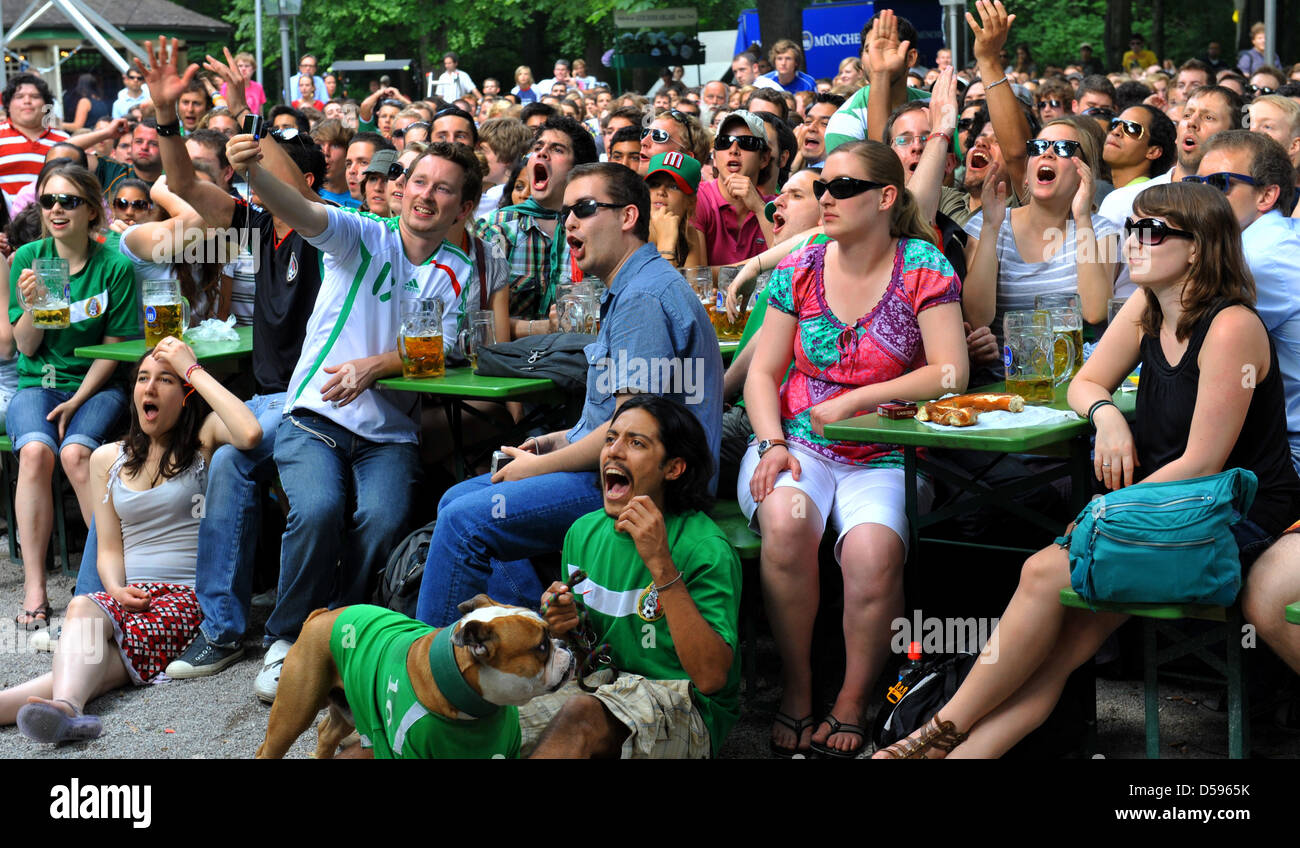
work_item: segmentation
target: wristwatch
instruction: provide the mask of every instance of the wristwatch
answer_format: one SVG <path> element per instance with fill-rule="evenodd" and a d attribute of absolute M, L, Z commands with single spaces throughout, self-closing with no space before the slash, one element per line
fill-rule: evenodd
<path fill-rule="evenodd" d="M 778 445 L 789 448 L 784 439 L 763 439 L 758 444 L 758 456 L 760 459 L 772 448 Z"/>

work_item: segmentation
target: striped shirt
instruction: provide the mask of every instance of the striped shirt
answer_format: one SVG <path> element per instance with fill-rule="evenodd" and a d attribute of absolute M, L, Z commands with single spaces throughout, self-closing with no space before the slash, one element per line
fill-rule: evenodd
<path fill-rule="evenodd" d="M 538 217 L 521 210 L 521 206 L 509 206 L 479 220 L 475 234 L 489 244 L 495 245 L 507 258 L 510 289 L 509 315 L 529 319 L 545 318 L 555 298 L 556 286 L 571 281 L 568 243 L 557 223 L 558 238 L 554 238 L 541 228 Z"/>
<path fill-rule="evenodd" d="M 42 134 L 33 140 L 6 121 L 0 123 L 0 188 L 11 211 L 13 202 L 19 192 L 27 185 L 35 181 L 44 162 L 46 151 L 57 143 L 67 141 L 70 136 L 59 130 L 46 128 Z"/>

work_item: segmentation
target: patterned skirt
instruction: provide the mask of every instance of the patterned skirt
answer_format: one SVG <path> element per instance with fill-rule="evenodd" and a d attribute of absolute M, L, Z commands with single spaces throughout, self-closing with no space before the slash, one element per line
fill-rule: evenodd
<path fill-rule="evenodd" d="M 150 682 L 190 645 L 198 631 L 203 615 L 193 587 L 176 584 L 152 583 L 129 584 L 147 591 L 150 598 L 149 608 L 142 612 L 129 611 L 106 592 L 91 593 L 88 597 L 104 610 L 113 623 L 115 639 L 127 670 L 135 684 L 140 685 Z"/>

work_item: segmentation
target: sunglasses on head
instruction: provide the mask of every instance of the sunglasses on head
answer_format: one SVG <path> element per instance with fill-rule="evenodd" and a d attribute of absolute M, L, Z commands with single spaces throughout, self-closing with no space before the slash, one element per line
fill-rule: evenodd
<path fill-rule="evenodd" d="M 1071 140 L 1033 139 L 1026 141 L 1027 156 L 1042 156 L 1050 149 L 1059 157 L 1066 158 L 1072 158 L 1080 152 L 1081 146 L 1079 142 Z"/>
<path fill-rule="evenodd" d="M 1126 237 L 1134 234 L 1139 244 L 1157 246 L 1161 244 L 1169 237 L 1193 239 L 1193 234 L 1183 230 L 1179 230 L 1171 227 L 1163 221 L 1153 218 L 1130 219 L 1125 220 L 1124 229 Z"/>
<path fill-rule="evenodd" d="M 1063 108 L 1063 102 L 1055 99 L 1047 99 L 1039 101 L 1038 108 L 1040 111 L 1048 107 L 1055 108 Z"/>
<path fill-rule="evenodd" d="M 1111 109 L 1104 107 L 1093 107 L 1084 110 L 1082 114 L 1086 116 L 1097 117 L 1109 120 L 1117 117 L 1117 113 Z"/>
<path fill-rule="evenodd" d="M 52 210 L 56 204 L 68 210 L 75 209 L 87 202 L 85 198 L 75 195 L 69 194 L 58 193 L 54 194 L 44 194 L 39 197 L 39 202 L 42 208 L 46 210 Z"/>
<path fill-rule="evenodd" d="M 888 184 L 842 176 L 828 181 L 816 180 L 813 184 L 814 196 L 819 200 L 828 192 L 835 200 L 842 200 L 854 197 L 871 190 L 885 187 Z"/>
<path fill-rule="evenodd" d="M 1197 183 L 1208 185 L 1225 194 L 1231 189 L 1233 179 L 1253 186 L 1257 184 L 1251 176 L 1230 172 L 1219 172 L 1203 176 L 1192 175 L 1183 177 L 1182 182 Z"/>
<path fill-rule="evenodd" d="M 426 133 L 431 132 L 431 124 L 427 122 L 419 121 L 402 128 L 392 130 L 391 134 L 393 138 L 404 138 L 408 131 L 423 129 Z"/>
<path fill-rule="evenodd" d="M 608 203 L 586 198 L 570 206 L 561 206 L 559 221 L 564 222 L 571 213 L 580 220 L 589 218 L 597 213 L 601 208 L 618 209 L 623 208 L 624 204 Z"/>
<path fill-rule="evenodd" d="M 114 201 L 114 207 L 122 212 L 128 209 L 134 209 L 138 211 L 147 211 L 153 208 L 153 201 L 148 199 L 132 200 L 118 197 Z"/>
<path fill-rule="evenodd" d="M 1138 122 L 1122 119 L 1118 117 L 1113 117 L 1109 123 L 1109 130 L 1112 132 L 1118 127 L 1122 129 L 1123 133 L 1133 139 L 1141 139 L 1146 133 L 1146 128 Z"/>
<path fill-rule="evenodd" d="M 755 152 L 766 150 L 768 145 L 766 140 L 755 136 L 720 135 L 715 139 L 714 148 L 719 151 L 726 151 L 735 143 L 742 151 Z"/>

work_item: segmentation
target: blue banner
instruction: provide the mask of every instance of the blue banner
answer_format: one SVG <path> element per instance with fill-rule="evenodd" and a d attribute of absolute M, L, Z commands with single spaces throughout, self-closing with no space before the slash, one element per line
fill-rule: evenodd
<path fill-rule="evenodd" d="M 806 72 L 815 78 L 835 78 L 840 63 L 846 56 L 861 56 L 861 30 L 875 12 L 875 2 L 818 4 L 803 8 L 802 19 L 803 23 L 802 44 L 805 55 Z M 932 65 L 936 51 L 944 45 L 942 6 L 937 2 L 894 2 L 886 6 L 909 20 L 918 30 L 918 63 L 927 67 Z M 750 44 L 761 40 L 757 9 L 743 11 L 738 21 L 737 39 L 734 53 L 740 53 Z"/>

